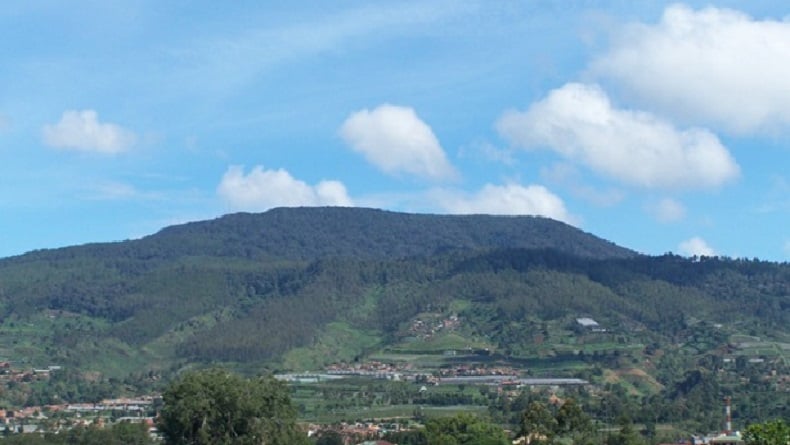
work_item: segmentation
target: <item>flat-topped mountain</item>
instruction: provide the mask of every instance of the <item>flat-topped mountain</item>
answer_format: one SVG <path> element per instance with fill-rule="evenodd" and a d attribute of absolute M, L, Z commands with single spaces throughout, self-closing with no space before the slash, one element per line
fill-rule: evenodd
<path fill-rule="evenodd" d="M 561 222 L 542 217 L 530 216 L 453 215 L 410 214 L 363 208 L 327 207 L 303 207 L 299 208 L 276 208 L 263 213 L 240 213 L 227 215 L 214 220 L 195 222 L 168 227 L 155 234 L 142 239 L 119 243 L 97 244 L 33 253 L 34 257 L 60 258 L 83 254 L 100 255 L 121 255 L 139 258 L 160 259 L 187 256 L 209 256 L 267 259 L 310 260 L 329 257 L 390 258 L 422 257 L 452 250 L 479 250 L 505 248 L 548 249 L 586 258 L 632 258 L 636 253 Z"/>
<path fill-rule="evenodd" d="M 572 335 L 576 317 L 591 317 L 619 336 L 603 342 L 608 345 L 645 335 L 640 341 L 678 343 L 699 320 L 731 325 L 739 331 L 786 335 L 790 305 L 790 266 L 757 261 L 706 258 L 694 260 L 672 255 L 657 257 L 641 255 L 563 223 L 533 216 L 441 215 L 406 214 L 371 209 L 327 208 L 280 208 L 257 214 L 242 213 L 169 227 L 139 240 L 94 244 L 40 251 L 0 260 L 0 358 L 37 365 L 60 364 L 118 374 L 134 370 L 182 366 L 193 362 L 255 363 L 290 369 L 358 358 L 375 351 L 474 345 L 510 357 L 529 357 L 549 331 Z M 433 318 L 459 328 L 435 346 L 414 343 L 414 326 Z"/>
<path fill-rule="evenodd" d="M 217 248 L 220 255 L 231 255 L 246 250 L 247 255 L 259 255 L 279 258 L 308 259 L 327 257 L 401 258 L 430 255 L 449 250 L 473 250 L 503 248 L 551 249 L 578 256 L 604 258 L 634 256 L 633 252 L 558 221 L 532 216 L 448 215 L 410 214 L 363 208 L 323 207 L 305 207 L 301 208 L 277 208 L 261 214 L 244 213 L 228 215 L 212 221 L 198 222 L 167 228 L 145 241 L 175 243 L 185 249 Z M 190 244 L 196 238 L 205 240 L 205 246 Z"/>

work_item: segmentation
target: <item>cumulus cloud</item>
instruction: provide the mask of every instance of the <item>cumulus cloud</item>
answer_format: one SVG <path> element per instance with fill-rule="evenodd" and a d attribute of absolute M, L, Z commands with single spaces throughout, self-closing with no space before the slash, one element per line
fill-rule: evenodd
<path fill-rule="evenodd" d="M 715 135 L 704 129 L 679 130 L 667 122 L 649 113 L 615 108 L 604 91 L 596 85 L 570 83 L 550 92 L 546 98 L 533 104 L 526 112 L 514 111 L 506 112 L 497 123 L 499 133 L 513 144 L 525 148 L 548 147 L 571 161 L 582 163 L 598 173 L 615 179 L 623 183 L 649 188 L 702 188 L 719 186 L 739 176 L 740 168 Z"/>
<path fill-rule="evenodd" d="M 120 153 L 130 148 L 135 143 L 137 138 L 134 133 L 116 124 L 99 122 L 97 112 L 93 110 L 68 110 L 63 113 L 60 122 L 50 125 L 44 125 L 43 130 L 43 140 L 49 146 L 62 149 L 110 154 Z"/>
<path fill-rule="evenodd" d="M 647 205 L 647 210 L 658 222 L 667 223 L 676 222 L 685 218 L 686 210 L 684 206 L 679 202 L 670 198 L 665 198 L 655 202 L 651 203 Z"/>
<path fill-rule="evenodd" d="M 439 180 L 456 178 L 457 173 L 446 157 L 444 151 L 430 127 L 420 119 L 412 108 L 383 104 L 372 110 L 365 109 L 352 113 L 345 121 L 340 130 L 340 135 L 353 150 L 362 154 L 371 163 L 388 174 L 405 173 L 425 178 Z"/>
<path fill-rule="evenodd" d="M 572 224 L 576 224 L 576 219 L 568 212 L 562 199 L 541 185 L 534 185 L 524 186 L 517 184 L 497 185 L 487 184 L 476 193 L 471 195 L 449 190 L 434 190 L 431 197 L 439 207 L 450 213 L 457 214 L 490 214 L 513 215 L 540 215 Z"/>
<path fill-rule="evenodd" d="M 273 207 L 284 206 L 352 206 L 353 202 L 348 195 L 345 187 L 340 181 L 322 181 L 313 186 L 294 178 L 290 173 L 283 169 L 273 170 L 267 170 L 260 166 L 255 167 L 246 175 L 242 166 L 230 166 L 225 173 L 217 189 L 218 194 L 233 210 L 244 211 L 263 211 Z"/>
<path fill-rule="evenodd" d="M 710 7 L 696 11 L 684 5 L 674 5 L 666 8 L 660 22 L 654 25 L 636 24 L 627 27 L 616 37 L 611 49 L 593 63 L 592 69 L 594 73 L 614 80 L 632 94 L 666 111 L 694 122 L 721 124 L 734 131 L 743 133 L 790 124 L 790 35 L 790 21 L 756 20 L 738 11 Z"/>
<path fill-rule="evenodd" d="M 716 254 L 715 250 L 710 246 L 709 246 L 705 240 L 699 237 L 693 237 L 680 243 L 678 249 L 681 254 L 688 256 L 715 256 Z"/>

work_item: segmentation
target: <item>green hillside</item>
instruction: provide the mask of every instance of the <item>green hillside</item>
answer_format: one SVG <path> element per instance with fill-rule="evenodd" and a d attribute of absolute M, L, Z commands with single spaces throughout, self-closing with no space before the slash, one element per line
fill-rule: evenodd
<path fill-rule="evenodd" d="M 380 360 L 437 368 L 457 361 L 491 363 L 528 369 L 531 374 L 576 377 L 618 384 L 637 397 L 673 392 L 690 369 L 723 367 L 724 361 L 757 358 L 782 376 L 787 370 L 790 317 L 790 265 L 750 260 L 643 256 L 548 218 L 517 217 L 414 215 L 353 208 L 276 209 L 262 214 L 241 214 L 168 228 L 140 240 L 39 251 L 0 261 L 0 358 L 20 367 L 62 366 L 116 378 L 134 375 L 165 375 L 187 367 L 221 363 L 249 372 L 315 370 L 332 363 Z M 594 318 L 602 329 L 592 332 L 577 323 L 576 318 Z"/>
<path fill-rule="evenodd" d="M 510 343 L 508 323 L 529 326 L 530 320 L 549 321 L 584 315 L 607 321 L 610 326 L 642 326 L 667 339 L 689 317 L 724 323 L 746 324 L 765 333 L 788 325 L 788 266 L 761 262 L 712 259 L 696 262 L 674 256 L 643 257 L 564 224 L 544 218 L 520 217 L 415 215 L 354 208 L 275 209 L 262 214 L 234 214 L 215 220 L 172 227 L 140 240 L 39 251 L 0 261 L 0 312 L 7 335 L 0 351 L 11 360 L 47 361 L 82 366 L 99 366 L 109 353 L 128 355 L 141 365 L 170 363 L 178 359 L 193 361 L 275 361 L 292 348 L 310 346 L 331 322 L 342 322 L 378 337 L 382 345 L 391 340 L 403 323 L 429 308 L 446 308 L 454 301 L 466 301 L 466 313 L 481 335 L 505 351 L 519 349 Z"/>
<path fill-rule="evenodd" d="M 8 335 L 18 343 L 3 345 L 9 359 L 43 360 L 42 353 L 49 346 L 48 360 L 80 365 L 88 364 L 108 348 L 101 342 L 113 340 L 130 347 L 129 354 L 140 355 L 143 361 L 185 357 L 201 357 L 217 344 L 221 358 L 246 354 L 251 337 L 265 335 L 268 329 L 279 333 L 254 347 L 255 353 L 242 359 L 268 359 L 310 340 L 313 331 L 353 307 L 362 294 L 386 285 L 388 275 L 410 288 L 413 280 L 424 281 L 432 258 L 455 258 L 457 251 L 467 254 L 505 247 L 548 248 L 587 258 L 632 257 L 634 253 L 561 223 L 543 218 L 515 217 L 412 215 L 365 209 L 341 208 L 282 208 L 259 214 L 234 214 L 216 220 L 171 227 L 141 240 L 38 251 L 0 261 L 0 313 L 8 330 L 16 320 L 27 326 L 33 320 L 34 332 Z M 35 334 L 36 351 L 21 348 L 17 335 L 28 341 Z M 373 315 L 367 313 L 364 322 L 374 323 Z M 96 353 L 73 352 L 94 347 Z M 374 314 L 377 301 L 367 301 Z M 244 337 L 231 341 L 232 334 Z"/>

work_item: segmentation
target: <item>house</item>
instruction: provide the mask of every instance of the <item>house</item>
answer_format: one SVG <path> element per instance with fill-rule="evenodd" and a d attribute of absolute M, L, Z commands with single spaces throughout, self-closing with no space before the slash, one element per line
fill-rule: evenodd
<path fill-rule="evenodd" d="M 711 445 L 743 445 L 744 441 L 738 433 L 723 434 L 709 439 L 708 443 Z"/>
<path fill-rule="evenodd" d="M 576 318 L 576 323 L 585 329 L 589 330 L 593 332 L 605 332 L 606 330 L 600 326 L 598 322 L 591 318 L 587 317 Z"/>

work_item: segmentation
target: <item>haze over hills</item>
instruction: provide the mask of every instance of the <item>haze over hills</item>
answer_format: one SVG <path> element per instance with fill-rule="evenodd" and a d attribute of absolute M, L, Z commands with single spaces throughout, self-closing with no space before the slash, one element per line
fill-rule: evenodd
<path fill-rule="evenodd" d="M 462 317 L 464 327 L 453 333 L 453 341 L 433 348 L 475 345 L 511 358 L 532 355 L 536 332 L 551 323 L 565 330 L 576 316 L 591 316 L 623 335 L 649 331 L 644 341 L 677 342 L 695 321 L 731 323 L 734 329 L 783 339 L 790 324 L 790 267 L 782 264 L 709 258 L 699 262 L 675 256 L 646 257 L 557 221 L 535 217 L 413 215 L 358 208 L 279 208 L 260 214 L 235 214 L 212 220 L 170 227 L 140 240 L 37 251 L 0 261 L 0 357 L 34 365 L 56 363 L 113 373 L 182 366 L 194 362 L 258 363 L 280 369 L 320 366 L 331 361 L 357 359 L 375 351 L 415 348 L 405 331 L 415 319 L 425 313 Z"/>

